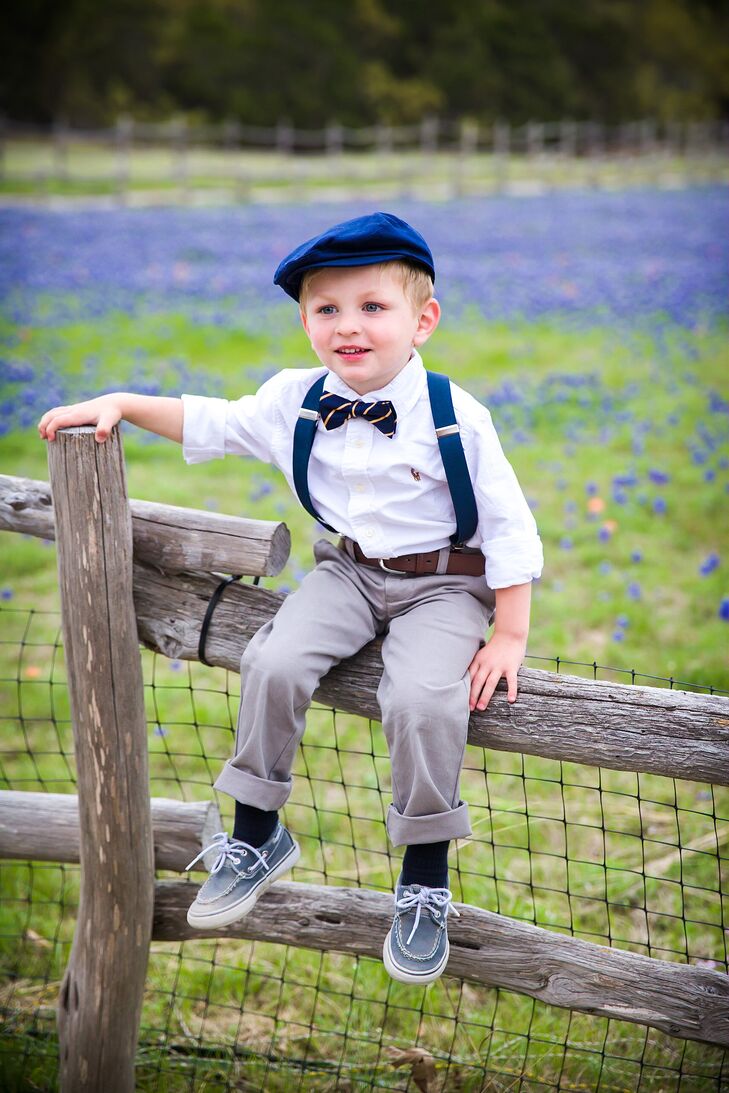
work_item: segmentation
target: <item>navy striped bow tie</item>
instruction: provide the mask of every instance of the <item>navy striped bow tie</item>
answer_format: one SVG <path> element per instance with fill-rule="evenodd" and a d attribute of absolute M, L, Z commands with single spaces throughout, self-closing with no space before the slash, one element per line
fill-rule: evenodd
<path fill-rule="evenodd" d="M 335 429 L 351 418 L 361 417 L 369 421 L 388 438 L 393 438 L 396 430 L 397 417 L 393 402 L 385 400 L 370 402 L 360 400 L 352 401 L 325 391 L 321 397 L 319 407 L 320 416 L 325 429 L 330 430 Z"/>

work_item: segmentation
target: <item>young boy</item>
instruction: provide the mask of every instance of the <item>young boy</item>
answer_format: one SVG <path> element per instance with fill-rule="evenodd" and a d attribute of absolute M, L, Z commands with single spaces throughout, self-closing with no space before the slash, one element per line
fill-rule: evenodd
<path fill-rule="evenodd" d="M 235 753 L 214 784 L 236 800 L 233 834 L 214 837 L 218 856 L 187 917 L 198 928 L 225 925 L 250 913 L 262 891 L 296 864 L 300 849 L 277 816 L 291 792 L 291 769 L 312 695 L 324 673 L 381 634 L 384 671 L 377 694 L 391 760 L 393 800 L 386 819 L 392 844 L 406 847 L 396 888 L 394 921 L 384 943 L 383 958 L 391 977 L 421 985 L 439 978 L 448 960 L 447 916 L 452 907 L 447 864 L 448 842 L 471 835 L 466 803 L 460 799 L 459 784 L 470 710 L 485 708 L 503 676 L 513 704 L 528 633 L 531 581 L 541 573 L 542 551 L 535 523 L 484 407 L 461 389 L 426 373 L 418 351 L 437 327 L 441 310 L 433 294 L 435 274 L 431 252 L 419 232 L 392 214 L 376 213 L 339 224 L 294 250 L 280 265 L 273 280 L 299 304 L 302 322 L 320 366 L 285 370 L 239 401 L 184 395 L 182 399 L 116 394 L 47 412 L 39 422 L 40 435 L 52 440 L 58 427 L 93 422 L 100 442 L 121 418 L 181 443 L 187 463 L 243 453 L 277 465 L 308 510 L 341 536 L 337 546 L 324 539 L 315 544 L 316 567 L 249 643 L 241 662 L 242 688 Z M 493 635 L 483 641 L 496 609 Z"/>

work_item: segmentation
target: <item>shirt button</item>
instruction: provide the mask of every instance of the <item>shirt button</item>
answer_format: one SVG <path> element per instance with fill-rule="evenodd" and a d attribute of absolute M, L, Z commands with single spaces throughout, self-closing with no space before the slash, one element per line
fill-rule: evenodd
<path fill-rule="evenodd" d="M 365 487 L 362 483 L 357 483 L 355 486 L 355 490 L 360 493 L 364 491 Z"/>
<path fill-rule="evenodd" d="M 375 532 L 373 528 L 367 528 L 364 533 L 367 538 L 371 538 L 374 536 Z"/>

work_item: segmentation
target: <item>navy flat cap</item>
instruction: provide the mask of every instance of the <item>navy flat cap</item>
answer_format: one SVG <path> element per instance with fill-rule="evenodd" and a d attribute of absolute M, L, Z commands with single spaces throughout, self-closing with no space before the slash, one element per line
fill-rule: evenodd
<path fill-rule="evenodd" d="M 274 275 L 274 284 L 279 285 L 290 296 L 298 302 L 302 277 L 308 270 L 327 267 L 350 267 L 368 265 L 395 260 L 407 260 L 422 266 L 435 281 L 435 272 L 432 254 L 422 235 L 404 221 L 391 213 L 377 212 L 340 223 L 299 246 L 280 263 Z"/>

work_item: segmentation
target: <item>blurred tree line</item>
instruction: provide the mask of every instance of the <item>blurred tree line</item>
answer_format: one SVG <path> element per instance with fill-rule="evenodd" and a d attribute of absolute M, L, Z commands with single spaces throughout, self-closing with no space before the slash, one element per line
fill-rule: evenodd
<path fill-rule="evenodd" d="M 417 121 L 427 114 L 522 123 L 528 120 L 589 119 L 613 122 L 647 116 L 665 120 L 729 117 L 729 5 L 726 0 L 428 0 L 154 0 L 22 0 L 6 9 L 0 47 L 0 107 L 10 118 L 44 123 L 60 116 L 77 125 L 108 124 L 120 111 L 149 119 L 184 113 L 193 119 L 233 119 L 253 125 L 272 125 L 282 118 L 300 127 L 319 127 L 333 120 L 350 126 Z"/>

